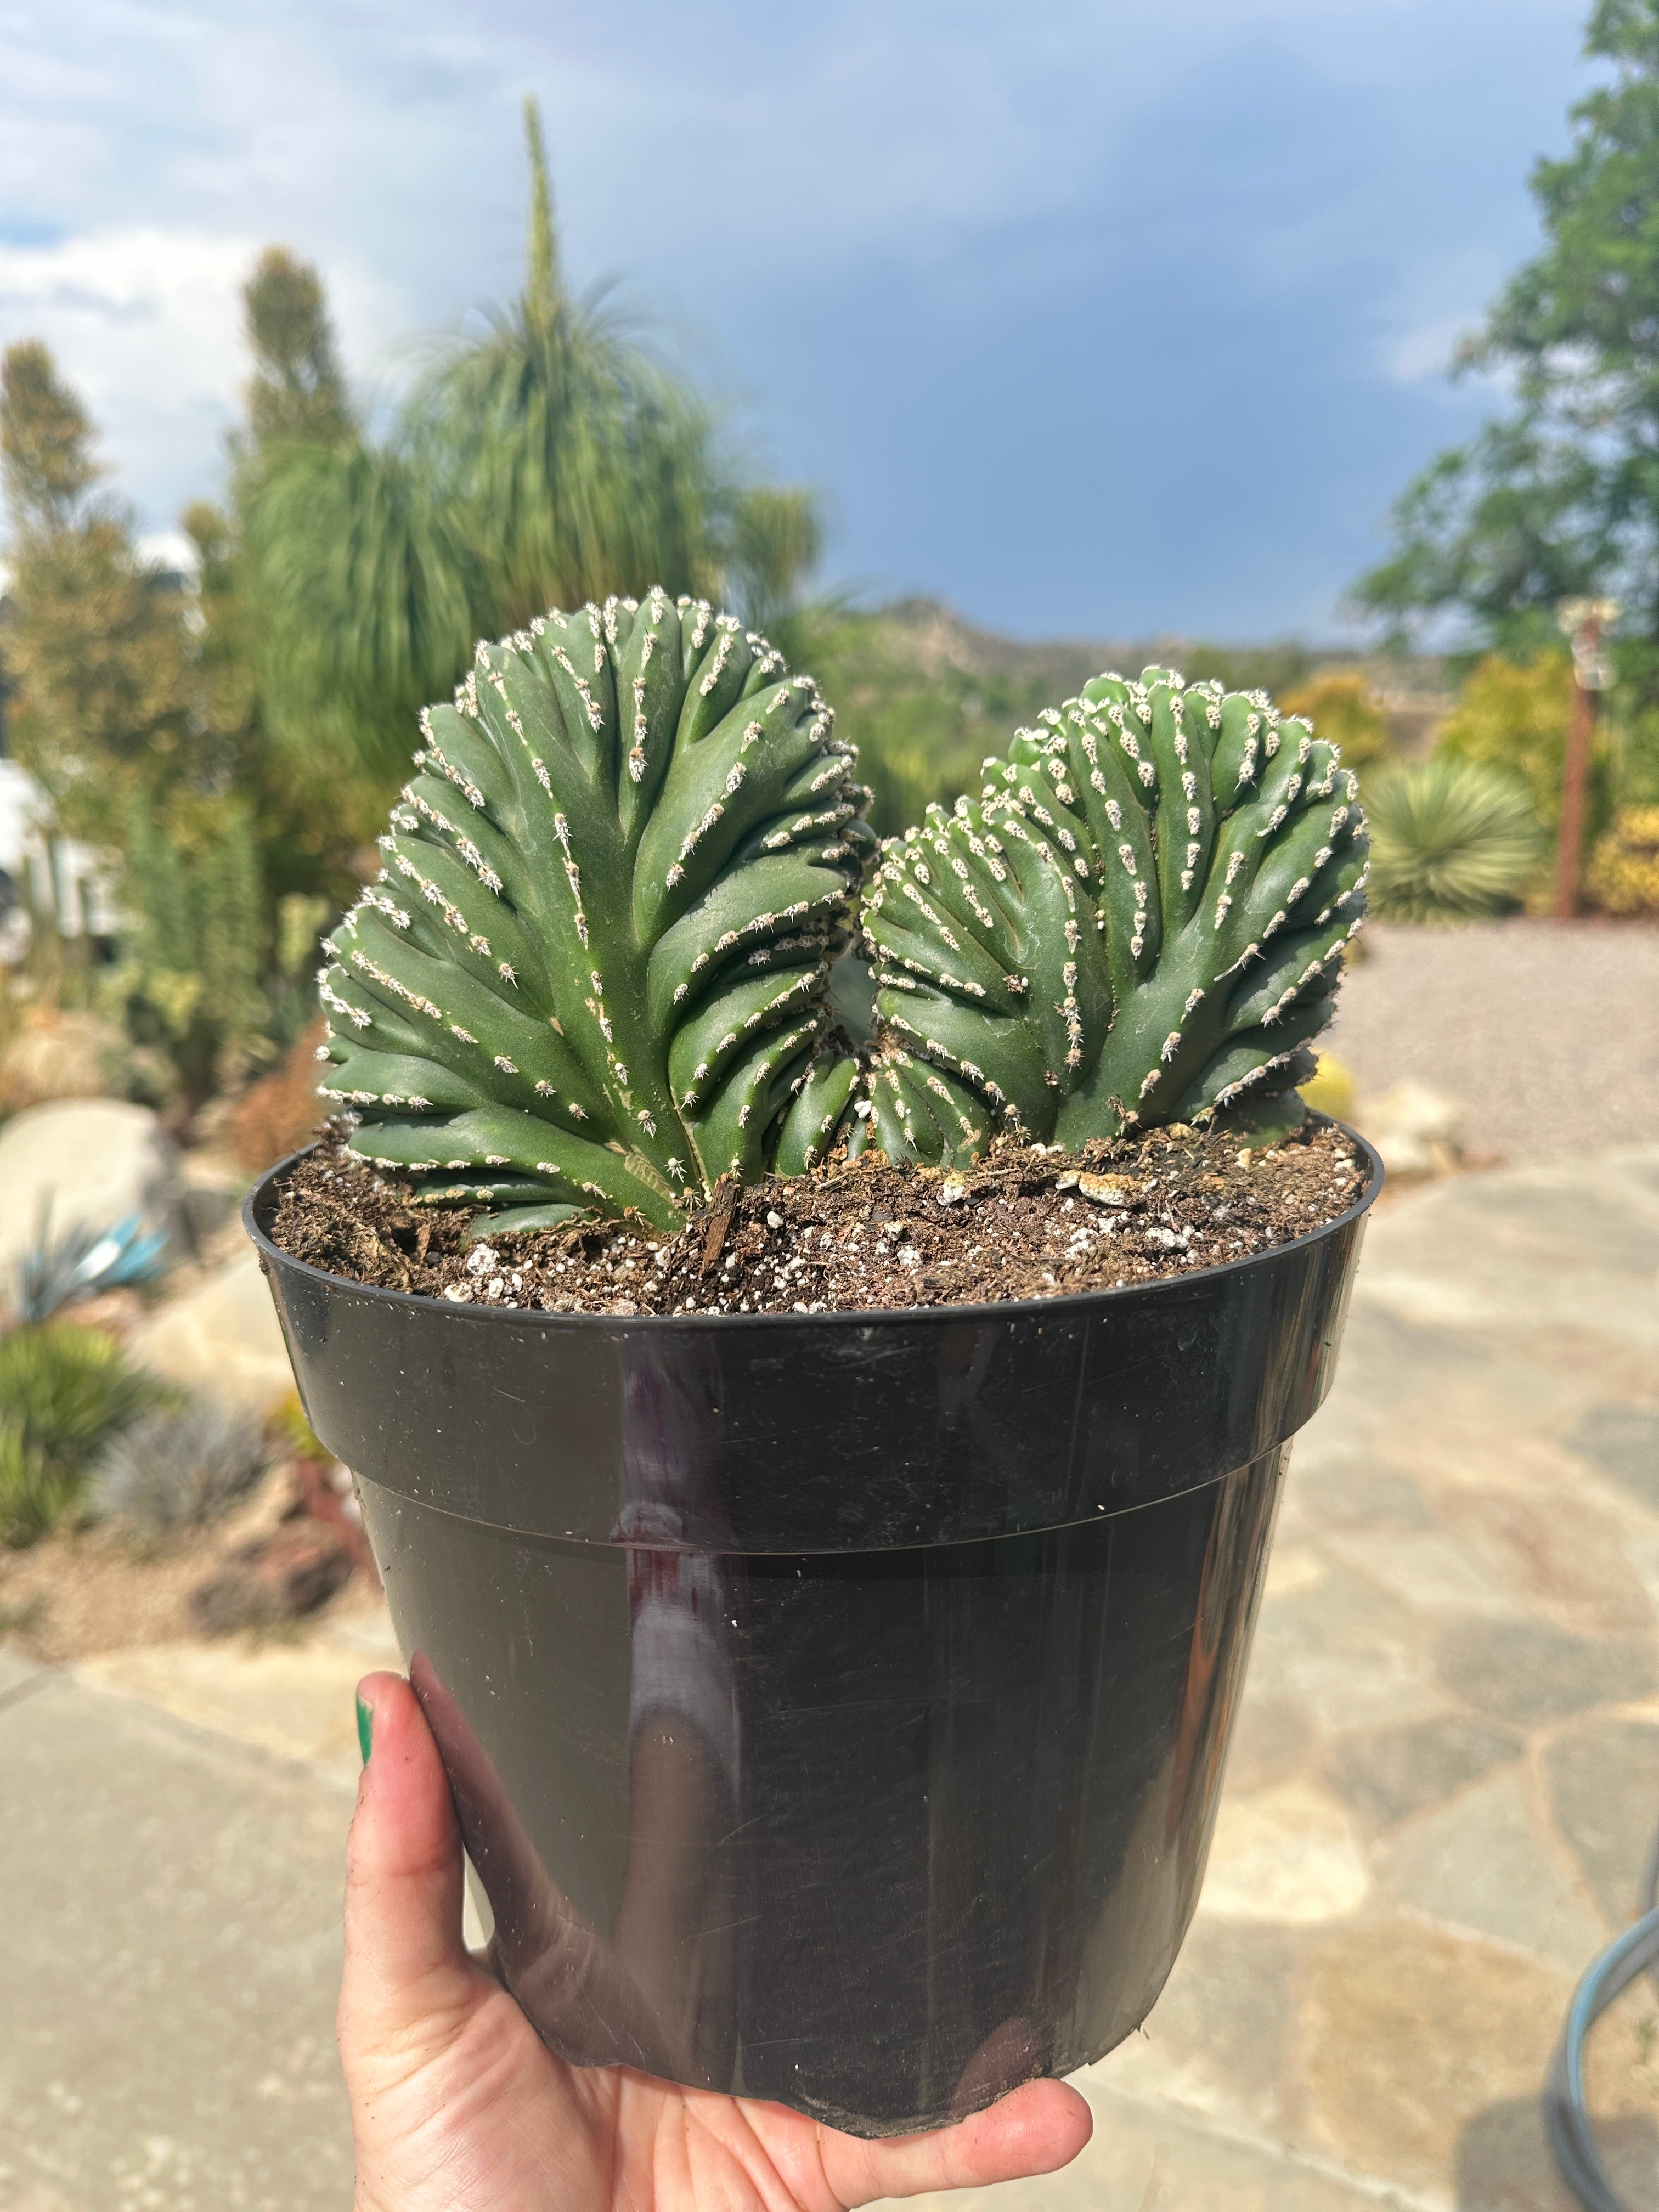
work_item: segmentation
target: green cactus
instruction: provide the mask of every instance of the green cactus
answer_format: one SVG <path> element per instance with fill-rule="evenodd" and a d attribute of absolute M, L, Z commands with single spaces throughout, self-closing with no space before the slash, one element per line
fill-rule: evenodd
<path fill-rule="evenodd" d="M 1233 694 L 1152 667 L 1136 682 L 1104 675 L 987 764 L 983 793 L 887 844 L 863 921 L 877 975 L 881 1035 L 848 1140 L 930 1160 L 957 1160 L 978 1150 L 991 1123 L 1067 1147 L 1158 1123 L 1204 1121 L 1223 1110 L 1268 1130 L 1299 1118 L 1292 1089 L 1313 1071 L 1305 1044 L 1328 1021 L 1343 946 L 1362 920 L 1367 848 L 1353 776 L 1303 720 L 1279 718 L 1263 693 Z"/>
<path fill-rule="evenodd" d="M 982 793 L 885 845 L 861 922 L 877 983 L 875 1036 L 856 1051 L 834 1020 L 828 984 L 873 846 L 853 761 L 813 684 L 729 616 L 660 592 L 548 618 L 478 654 L 453 704 L 423 716 L 424 744 L 382 845 L 387 867 L 331 939 L 321 993 L 331 1019 L 325 1097 L 357 1112 L 353 1152 L 410 1171 L 422 1202 L 481 1208 L 481 1232 L 633 1208 L 666 1231 L 724 1174 L 807 1173 L 837 1144 L 939 1164 L 973 1158 L 999 1129 L 1068 1146 L 1160 1123 L 1228 1118 L 1264 1133 L 1293 1122 L 1346 942 L 1363 918 L 1367 848 L 1353 776 L 1302 719 L 1281 719 L 1262 693 L 1230 694 L 1153 667 L 1137 682 L 1103 675 L 988 763 Z"/>
<path fill-rule="evenodd" d="M 453 703 L 422 716 L 423 745 L 382 844 L 385 872 L 332 937 L 319 985 L 330 1024 L 324 1097 L 357 1112 L 352 1152 L 414 1173 L 422 1200 L 489 1208 L 481 1227 L 544 1226 L 581 1211 L 635 1209 L 665 1230 L 680 1223 L 684 1201 L 730 1171 L 748 1181 L 763 1173 L 798 1106 L 821 1120 L 826 1079 L 814 1057 L 830 1022 L 830 963 L 851 939 L 853 901 L 874 847 L 851 749 L 837 741 L 817 686 L 729 615 L 659 592 L 547 617 L 496 645 L 482 645 Z"/>

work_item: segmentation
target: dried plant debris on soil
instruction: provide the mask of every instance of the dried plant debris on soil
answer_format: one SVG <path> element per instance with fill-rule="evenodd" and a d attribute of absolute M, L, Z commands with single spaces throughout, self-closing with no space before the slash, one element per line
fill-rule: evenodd
<path fill-rule="evenodd" d="M 337 1129 L 285 1179 L 272 1233 L 277 1245 L 310 1265 L 367 1283 L 466 1304 L 616 1315 L 801 1313 L 1040 1298 L 1164 1279 L 1263 1252 L 1328 1223 L 1359 1197 L 1366 1170 L 1340 1128 L 1317 1120 L 1278 1146 L 1253 1152 L 1221 1136 L 1170 1127 L 1134 1143 L 1096 1143 L 1080 1153 L 1000 1145 L 971 1170 L 895 1167 L 872 1152 L 807 1176 L 722 1188 L 670 1237 L 635 1219 L 568 1224 L 557 1230 L 469 1240 L 472 1216 L 414 1205 L 409 1184 L 350 1159 Z"/>

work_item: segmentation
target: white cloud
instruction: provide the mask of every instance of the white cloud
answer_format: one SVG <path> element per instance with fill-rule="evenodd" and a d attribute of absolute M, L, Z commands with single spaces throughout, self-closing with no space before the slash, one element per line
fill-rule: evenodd
<path fill-rule="evenodd" d="M 211 489 L 220 433 L 231 418 L 247 368 L 241 335 L 240 289 L 264 241 L 255 234 L 145 227 L 96 229 L 46 246 L 0 244 L 0 343 L 36 336 L 50 344 L 64 373 L 83 396 L 123 473 L 152 491 L 149 506 Z M 386 288 L 349 263 L 333 272 L 332 301 L 349 348 L 358 360 L 381 353 L 395 324 Z"/>
<path fill-rule="evenodd" d="M 211 489 L 243 364 L 236 292 L 257 250 L 283 241 L 321 265 L 352 370 L 370 384 L 396 372 L 399 340 L 513 288 L 521 262 L 524 181 L 517 102 L 530 88 L 544 98 L 570 270 L 579 283 L 615 269 L 720 346 L 741 328 L 776 421 L 816 404 L 805 468 L 835 489 L 870 418 L 810 397 L 821 362 L 847 363 L 846 305 L 898 268 L 925 281 L 940 339 L 971 345 L 974 317 L 1028 330 L 1033 365 L 1065 342 L 1069 304 L 1150 227 L 1176 290 L 1200 263 L 1290 317 L 1322 314 L 1356 374 L 1428 388 L 1450 336 L 1479 315 L 1514 244 L 1491 240 L 1490 208 L 1519 200 L 1528 137 L 1501 188 L 1475 175 L 1491 116 L 1434 119 L 1401 87 L 1477 82 L 1495 109 L 1508 57 L 1525 50 L 1557 129 L 1583 0 L 842 0 L 828 9 L 715 0 L 700 14 L 663 0 L 550 9 L 537 0 L 0 0 L 0 341 L 39 332 L 87 395 L 148 524 L 171 524 L 185 498 Z M 1336 116 L 1325 164 L 1297 167 L 1295 131 Z M 1298 89 L 1271 127 L 1252 105 L 1262 85 Z M 1471 177 L 1468 205 L 1424 202 L 1459 167 Z M 992 504 L 986 532 L 1017 543 L 1011 508 Z M 1031 403 L 1016 374 L 1006 392 L 1009 422 Z M 1406 135 L 1385 139 L 1375 118 L 1387 101 Z M 1224 242 L 1205 260 L 1192 240 L 1207 225 Z M 1170 183 L 1147 186 L 1146 164 L 1166 162 Z M 1363 126 L 1330 151 L 1351 115 Z"/>

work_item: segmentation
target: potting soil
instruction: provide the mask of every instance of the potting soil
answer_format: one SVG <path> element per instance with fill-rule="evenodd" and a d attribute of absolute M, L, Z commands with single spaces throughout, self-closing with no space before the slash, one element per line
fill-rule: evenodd
<path fill-rule="evenodd" d="M 1073 1152 L 999 1142 L 984 1161 L 963 1170 L 891 1165 L 878 1153 L 831 1163 L 809 1176 L 720 1188 L 672 1236 L 635 1219 L 568 1224 L 557 1230 L 472 1237 L 473 1214 L 416 1205 L 410 1182 L 349 1158 L 346 1127 L 337 1123 L 285 1178 L 270 1235 L 283 1249 L 317 1267 L 371 1285 L 466 1304 L 617 1315 L 804 1313 L 1039 1299 L 1173 1277 L 1259 1254 L 1325 1224 L 1358 1199 L 1368 1170 L 1337 1126 L 1315 1116 L 1292 1137 L 1266 1149 L 1241 1148 L 1237 1138 L 1177 1127 Z"/>

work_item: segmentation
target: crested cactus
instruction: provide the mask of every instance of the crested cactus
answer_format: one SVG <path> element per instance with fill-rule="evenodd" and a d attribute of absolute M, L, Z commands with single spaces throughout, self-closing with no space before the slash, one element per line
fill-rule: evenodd
<path fill-rule="evenodd" d="M 409 1171 L 423 1202 L 473 1206 L 490 1231 L 631 1208 L 666 1230 L 722 1176 L 806 1173 L 837 1145 L 942 1164 L 973 1158 L 998 1130 L 1068 1146 L 1158 1124 L 1230 1116 L 1261 1129 L 1292 1121 L 1347 941 L 1363 917 L 1367 846 L 1352 775 L 1301 718 L 1281 719 L 1267 699 L 1148 668 L 1138 682 L 1103 675 L 988 763 L 982 792 L 886 844 L 860 921 L 877 981 L 877 1035 L 855 1052 L 833 1019 L 830 963 L 853 940 L 859 887 L 874 852 L 852 755 L 812 683 L 728 616 L 658 592 L 548 617 L 478 654 L 452 707 L 428 710 L 413 773 L 382 841 L 386 870 L 331 938 L 320 988 L 330 1024 L 325 1097 L 356 1112 L 353 1153 Z"/>
<path fill-rule="evenodd" d="M 1302 719 L 1280 719 L 1262 693 L 1233 694 L 1152 667 L 1136 682 L 1104 675 L 988 763 L 981 798 L 942 811 L 887 846 L 864 916 L 884 1030 L 852 1140 L 936 1160 L 970 1154 L 994 1121 L 1030 1139 L 1068 1146 L 1159 1123 L 1204 1121 L 1227 1109 L 1267 1125 L 1295 1119 L 1295 1103 L 1271 1107 L 1312 1072 L 1306 1043 L 1327 1022 L 1343 947 L 1362 919 L 1367 848 L 1353 776 Z"/>
<path fill-rule="evenodd" d="M 851 749 L 838 742 L 816 685 L 731 617 L 660 592 L 547 617 L 496 645 L 482 645 L 453 705 L 427 710 L 414 771 L 382 839 L 384 872 L 333 934 L 319 985 L 330 1029 L 323 1096 L 359 1115 L 353 1153 L 411 1172 L 426 1202 L 483 1206 L 494 1229 L 546 1225 L 580 1211 L 636 1211 L 665 1229 L 724 1173 L 751 1179 L 765 1170 L 798 1092 L 819 1109 L 813 1057 L 830 1024 L 829 965 L 850 939 L 853 901 L 873 847 Z"/>

